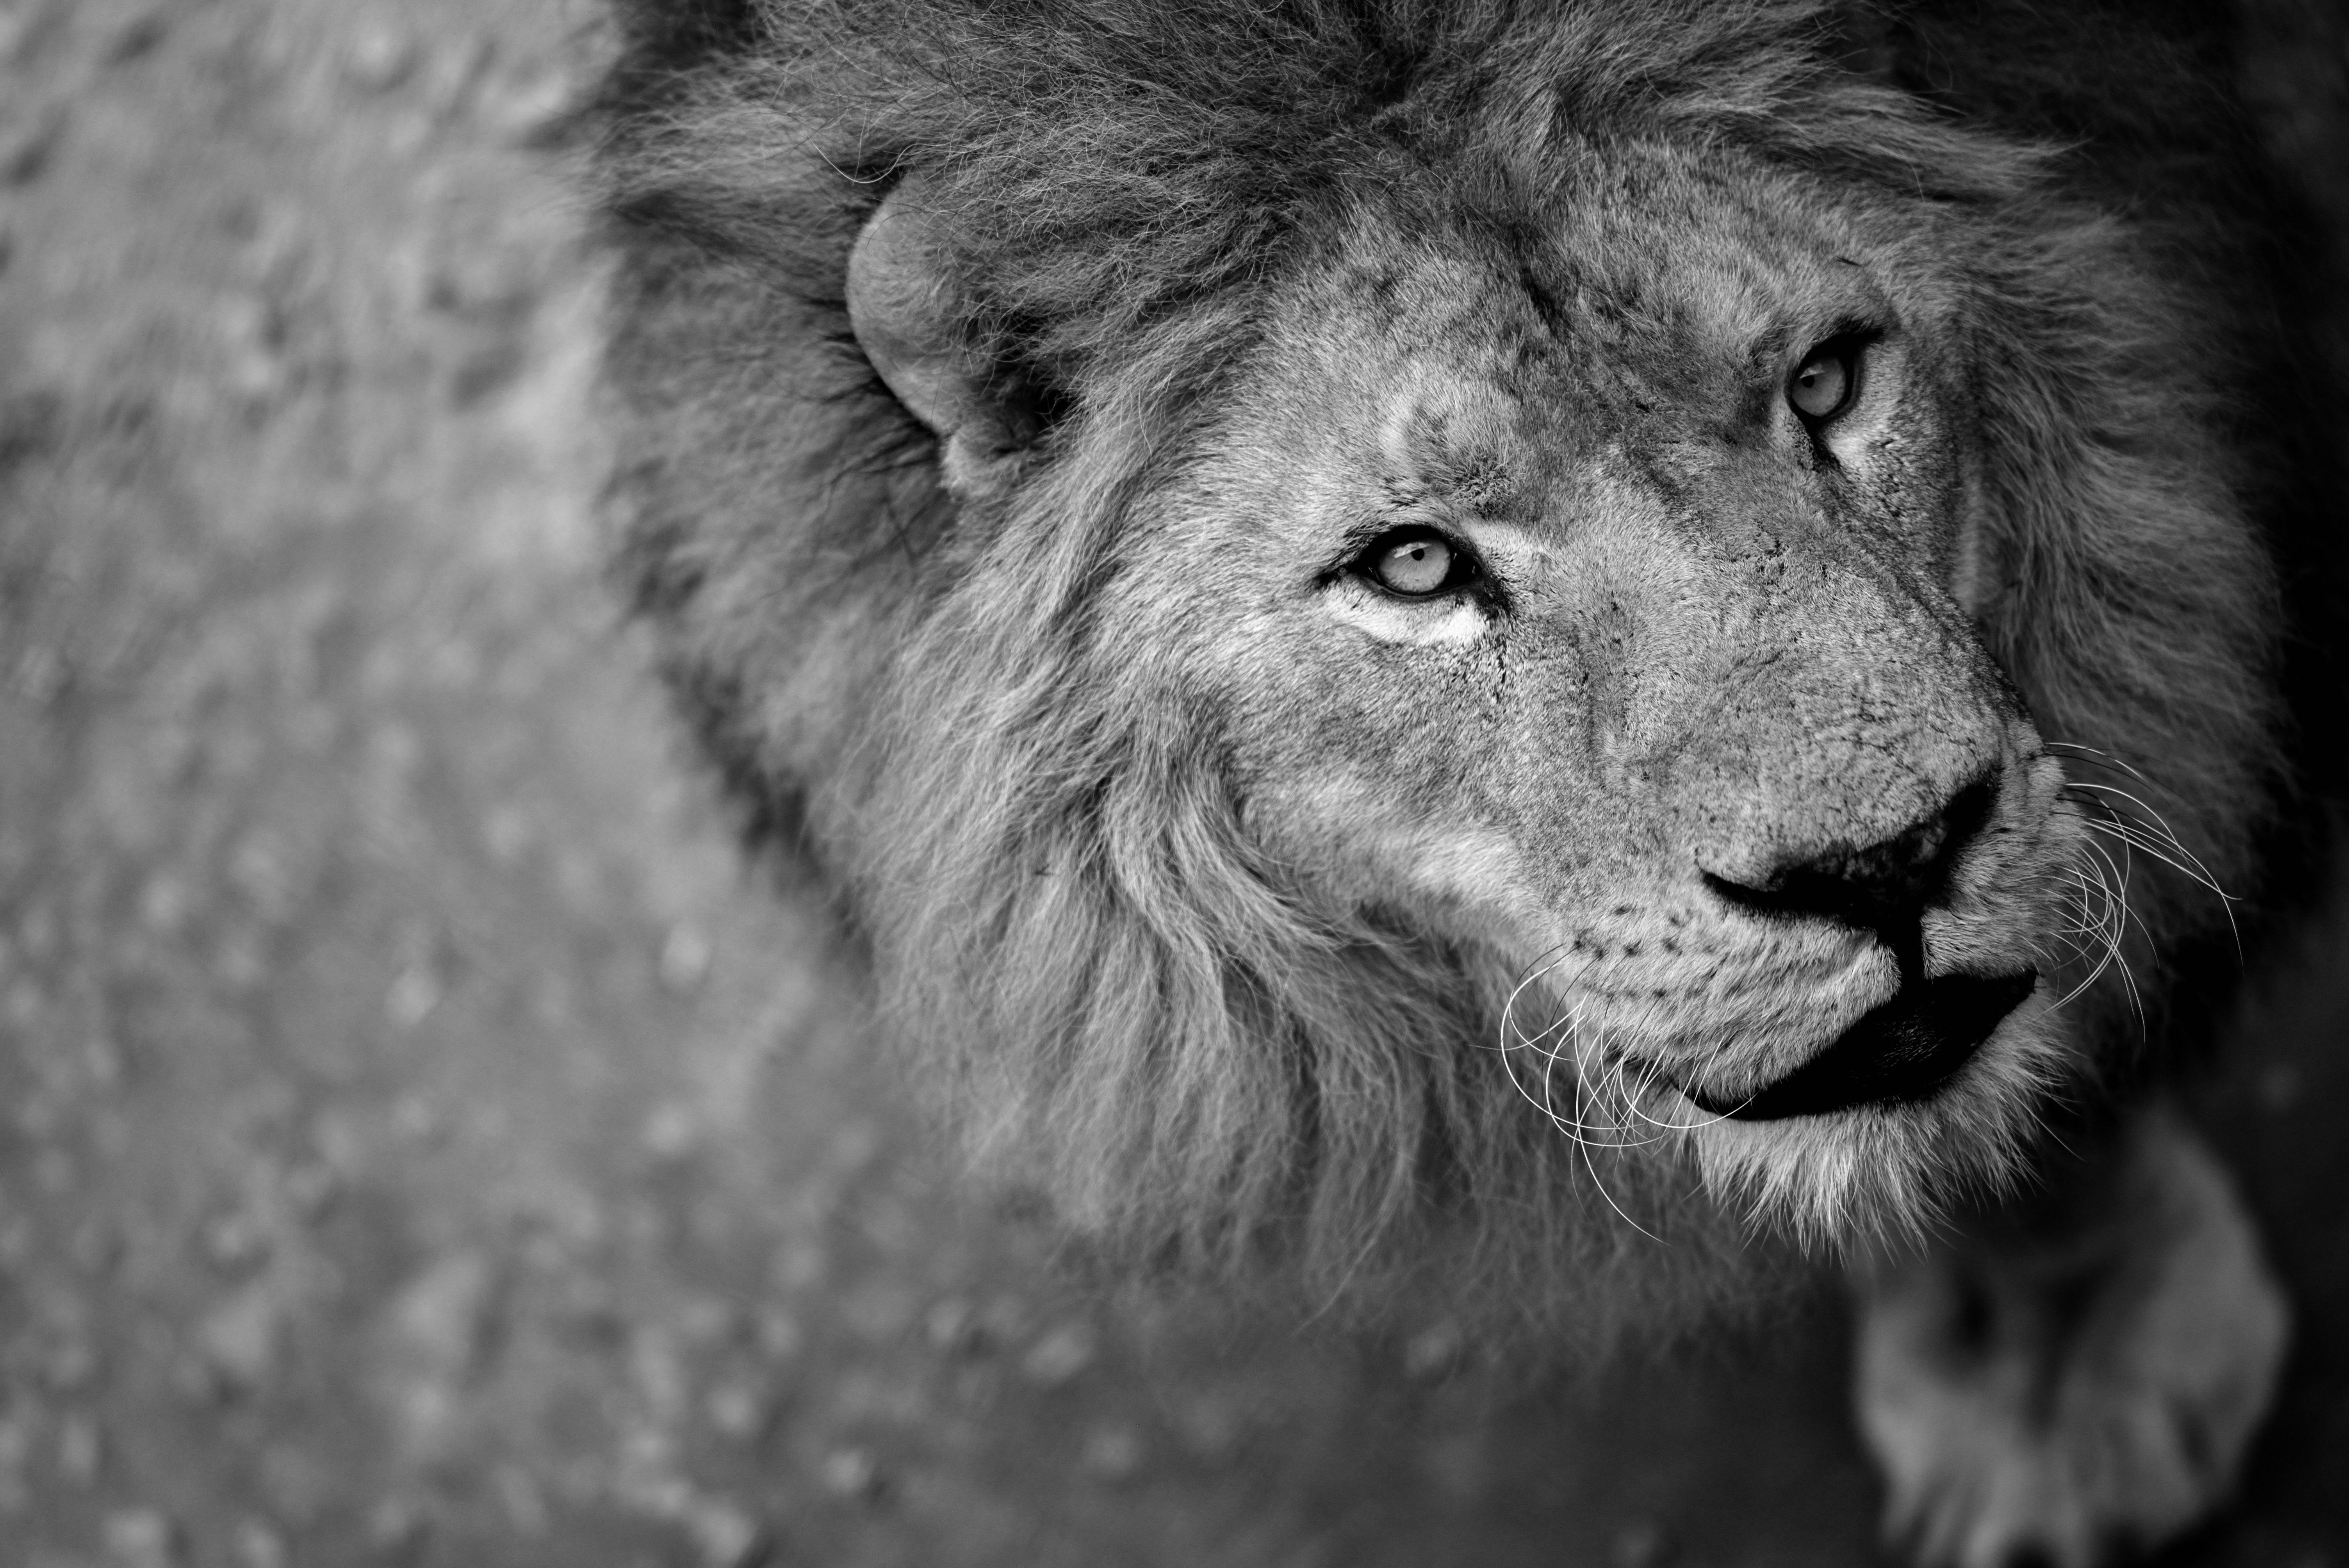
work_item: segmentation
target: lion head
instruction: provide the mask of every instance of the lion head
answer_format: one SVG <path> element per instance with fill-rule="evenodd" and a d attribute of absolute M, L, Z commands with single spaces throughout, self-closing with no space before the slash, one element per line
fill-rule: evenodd
<path fill-rule="evenodd" d="M 2165 277 L 2161 234 L 2067 195 L 2055 156 L 1952 121 L 1843 67 L 1813 6 L 1630 5 L 768 7 L 723 51 L 621 78 L 636 108 L 607 159 L 630 251 L 614 366 L 636 417 L 632 563 L 678 681 L 739 783 L 795 830 L 843 890 L 913 1073 L 989 1168 L 1047 1190 L 1071 1222 L 1150 1256 L 1235 1263 L 1275 1252 L 1334 1283 L 1401 1255 L 1587 1278 L 1637 1229 L 1729 1237 L 1715 1215 L 1830 1239 L 1906 1228 L 2011 1173 L 2050 1096 L 2093 1096 L 2126 1049 L 2133 973 L 2224 907 L 2270 767 L 2266 559 L 2241 514 L 2221 435 L 2224 331 Z"/>

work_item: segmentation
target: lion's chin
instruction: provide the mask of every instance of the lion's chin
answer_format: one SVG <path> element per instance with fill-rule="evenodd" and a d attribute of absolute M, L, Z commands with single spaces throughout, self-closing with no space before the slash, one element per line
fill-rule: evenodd
<path fill-rule="evenodd" d="M 1871 1243 L 1923 1233 L 1960 1199 L 2002 1190 L 2021 1171 L 2022 1151 L 2039 1122 L 2045 1096 L 2075 1071 L 2073 1049 L 2045 990 L 2020 975 L 1984 983 L 1971 1004 L 1985 1012 L 2005 1000 L 1981 1038 L 1952 1046 L 1965 1032 L 1955 1029 L 1913 1068 L 1919 1082 L 1940 1068 L 1927 1092 L 1899 1098 L 1868 1092 L 1832 1105 L 1761 1119 L 1735 1116 L 1683 1094 L 1681 1099 L 1707 1115 L 1688 1133 L 1709 1191 L 1758 1227 L 1790 1233 L 1807 1244 Z M 1790 1076 L 1798 1079 L 1812 1071 L 1816 1062 Z M 1764 1092 L 1775 1096 L 1789 1079 Z"/>
<path fill-rule="evenodd" d="M 1785 1076 L 1742 1097 L 1716 1096 L 1696 1088 L 1683 1089 L 1688 1099 L 1709 1114 L 1755 1122 L 1827 1114 L 1867 1104 L 1897 1104 L 1926 1099 L 1948 1083 L 2037 985 L 2037 974 L 2028 970 L 2002 976 L 1958 974 L 1910 981 L 1889 999 L 1861 1017 L 1816 1057 Z"/>

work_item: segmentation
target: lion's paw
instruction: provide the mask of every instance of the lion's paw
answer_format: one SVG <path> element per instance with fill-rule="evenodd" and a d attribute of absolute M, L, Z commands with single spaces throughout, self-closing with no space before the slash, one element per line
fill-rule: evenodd
<path fill-rule="evenodd" d="M 2127 1171 L 2100 1213 L 2057 1242 L 1953 1248 L 1879 1274 L 1868 1285 L 1858 1337 L 1857 1396 L 1860 1429 L 1889 1483 L 1886 1530 L 1934 1568 L 2009 1568 L 2030 1563 L 2081 1568 L 2148 1547 L 2190 1525 L 2221 1500 L 2270 1399 L 2288 1336 L 2288 1305 L 2261 1258 L 2254 1230 L 2219 1165 L 2190 1132 L 2168 1117 L 2147 1117 L 2132 1136 Z"/>

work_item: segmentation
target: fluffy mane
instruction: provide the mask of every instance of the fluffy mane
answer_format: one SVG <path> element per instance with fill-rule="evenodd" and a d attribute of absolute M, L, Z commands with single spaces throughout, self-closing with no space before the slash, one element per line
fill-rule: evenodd
<path fill-rule="evenodd" d="M 1401 927 L 1389 911 L 1315 908 L 1252 848 L 1220 763 L 1225 720 L 1097 609 L 1136 503 L 1177 468 L 1226 368 L 1256 337 L 1265 288 L 1325 240 L 1396 150 L 1457 170 L 1451 199 L 1500 225 L 1539 210 L 1550 148 L 1578 138 L 1700 144 L 1802 175 L 1827 195 L 1913 212 L 1921 242 L 1951 247 L 1969 284 L 1962 355 L 2006 372 L 1981 385 L 1990 640 L 2049 736 L 2128 759 L 2137 792 L 2225 882 L 2240 886 L 2271 758 L 2268 634 L 2272 590 L 2242 515 L 2213 367 L 2231 358 L 2218 308 L 2165 277 L 2187 244 L 2152 211 L 2126 225 L 2075 194 L 2086 168 L 2026 139 L 1979 129 L 1845 58 L 1912 26 L 1896 16 L 1863 36 L 1810 4 L 1510 5 L 1495 0 L 713 2 L 629 7 L 629 52 L 611 80 L 600 168 L 620 266 L 611 363 L 624 435 L 625 576 L 664 633 L 667 673 L 760 828 L 820 866 L 871 952 L 883 1014 L 920 1085 L 988 1171 L 1042 1188 L 1074 1223 L 1134 1262 L 1238 1271 L 1278 1255 L 1321 1295 L 1415 1274 L 1540 1318 L 1639 1309 L 1624 1273 L 1721 1284 L 1758 1257 L 1670 1161 L 1578 1148 L 1523 1101 L 1495 1046 L 1507 966 Z M 843 295 L 848 248 L 888 189 L 918 170 L 970 310 L 969 337 L 1044 393 L 1056 421 L 1011 500 L 958 511 L 939 487 L 933 445 L 856 351 Z M 2140 966 L 2218 908 L 2158 868 L 2136 884 Z"/>

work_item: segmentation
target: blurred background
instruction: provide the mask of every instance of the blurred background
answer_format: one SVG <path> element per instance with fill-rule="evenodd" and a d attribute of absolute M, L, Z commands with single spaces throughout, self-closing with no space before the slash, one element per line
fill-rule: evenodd
<path fill-rule="evenodd" d="M 1694 1352 L 1577 1377 L 1496 1364 L 1441 1321 L 1368 1340 L 1102 1299 L 1055 1265 L 1050 1232 L 960 1191 L 868 1055 L 820 912 L 744 865 L 599 578 L 593 386 L 597 277 L 562 119 L 607 45 L 585 0 L 0 0 L 0 1568 L 340 1565 L 1595 1564 L 1873 1563 L 1874 1487 L 1847 1429 L 1836 1302 Z M 2327 1118 L 2349 1095 L 2349 932 L 2337 918 L 2256 986 L 2205 1118 L 2235 1156 L 2302 1304 L 2301 1347 L 2240 1509 L 2178 1551 L 2177 1563 L 2349 1568 L 2349 1143 Z M 2268 137 L 2338 242 L 2349 231 L 2349 18 L 2330 0 L 2246 0 L 2242 67 Z M 2341 310 L 2308 327 L 2343 345 Z"/>

